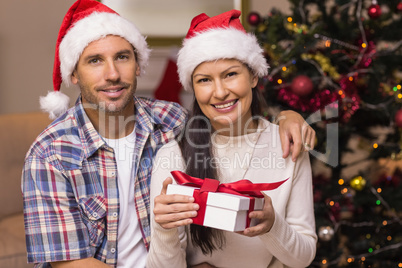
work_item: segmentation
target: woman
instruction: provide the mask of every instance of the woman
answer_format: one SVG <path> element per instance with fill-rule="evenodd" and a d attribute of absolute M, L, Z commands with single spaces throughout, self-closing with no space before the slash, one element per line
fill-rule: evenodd
<path fill-rule="evenodd" d="M 261 100 L 257 86 L 258 78 L 267 74 L 268 67 L 255 37 L 246 33 L 239 20 L 240 12 L 233 10 L 211 18 L 204 14 L 194 18 L 179 54 L 178 63 L 180 80 L 186 90 L 193 90 L 195 97 L 193 112 L 189 120 L 184 137 L 179 143 L 173 141 L 160 149 L 155 159 L 151 184 L 151 200 L 155 200 L 151 208 L 155 214 L 152 219 L 152 241 L 146 267 L 305 267 L 309 265 L 315 256 L 316 240 L 313 206 L 311 171 L 308 154 L 304 153 L 295 161 L 282 158 L 283 152 L 280 144 L 278 126 L 271 124 L 261 117 Z M 259 224 L 236 233 L 209 228 L 191 223 L 199 207 L 192 197 L 180 195 L 166 195 L 167 185 L 173 182 L 169 171 L 180 170 L 191 176 L 201 178 L 212 178 L 224 183 L 247 179 L 255 183 L 274 182 L 290 178 L 275 190 L 265 192 L 265 202 L 263 210 L 251 212 L 248 217 L 259 219 Z"/>

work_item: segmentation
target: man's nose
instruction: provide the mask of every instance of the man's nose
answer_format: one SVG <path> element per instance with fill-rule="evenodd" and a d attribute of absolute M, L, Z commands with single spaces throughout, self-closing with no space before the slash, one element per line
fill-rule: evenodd
<path fill-rule="evenodd" d="M 109 63 L 108 61 L 105 67 L 105 80 L 115 81 L 119 79 L 120 78 L 120 74 L 118 69 L 114 61 L 110 61 Z"/>

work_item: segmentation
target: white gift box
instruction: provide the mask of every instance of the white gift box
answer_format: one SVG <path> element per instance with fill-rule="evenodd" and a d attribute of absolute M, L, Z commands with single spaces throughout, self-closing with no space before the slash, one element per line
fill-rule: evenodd
<path fill-rule="evenodd" d="M 207 198 L 205 214 L 203 225 L 214 228 L 229 231 L 243 231 L 246 227 L 250 203 L 250 198 L 248 197 L 224 193 L 209 192 Z M 193 191 L 200 188 L 173 184 L 169 184 L 167 190 L 167 194 L 180 194 L 189 196 L 193 196 Z M 264 198 L 255 198 L 254 210 L 262 210 L 264 202 Z M 254 226 L 258 223 L 256 219 L 252 219 L 249 226 Z"/>

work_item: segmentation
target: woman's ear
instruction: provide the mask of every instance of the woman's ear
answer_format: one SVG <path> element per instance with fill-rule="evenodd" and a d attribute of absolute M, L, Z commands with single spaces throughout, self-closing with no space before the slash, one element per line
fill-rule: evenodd
<path fill-rule="evenodd" d="M 255 88 L 257 85 L 259 79 L 257 75 L 253 75 L 251 83 L 251 88 Z"/>

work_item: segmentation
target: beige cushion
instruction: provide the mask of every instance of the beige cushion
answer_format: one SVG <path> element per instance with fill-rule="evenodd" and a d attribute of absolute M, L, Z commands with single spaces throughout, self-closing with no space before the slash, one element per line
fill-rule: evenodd
<path fill-rule="evenodd" d="M 45 128 L 51 121 L 45 113 L 36 113 L 16 114 L 4 115 L 0 115 L 0 140 L 2 145 L 0 149 L 0 202 L 1 206 L 0 211 L 0 219 L 7 215 L 16 213 L 22 211 L 21 177 L 25 156 L 29 148 L 35 139 Z"/>
<path fill-rule="evenodd" d="M 24 224 L 23 213 L 19 213 L 0 220 L 0 267 L 13 267 L 18 268 L 33 267 L 33 264 L 27 264 L 27 258 L 25 242 Z"/>

